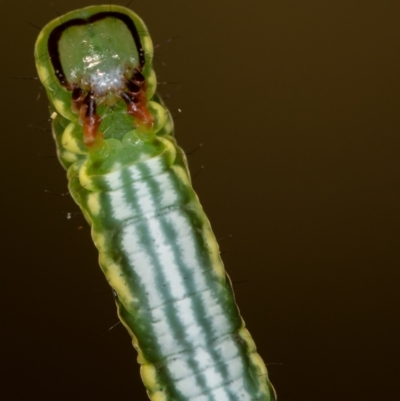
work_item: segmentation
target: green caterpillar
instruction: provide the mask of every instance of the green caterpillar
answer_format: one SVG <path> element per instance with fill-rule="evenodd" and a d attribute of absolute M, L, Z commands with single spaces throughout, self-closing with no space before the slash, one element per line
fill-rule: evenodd
<path fill-rule="evenodd" d="M 156 92 L 156 77 L 152 67 L 152 41 L 143 22 L 135 13 L 123 7 L 106 5 L 90 7 L 71 12 L 51 22 L 41 31 L 35 46 L 35 57 L 38 73 L 49 98 L 53 133 L 60 162 L 67 171 L 70 192 L 92 228 L 92 236 L 99 253 L 100 265 L 115 295 L 119 318 L 130 333 L 141 367 L 141 375 L 151 401 L 271 401 L 277 398 L 268 378 L 266 368 L 240 315 L 234 299 L 230 281 L 225 272 L 217 243 L 207 218 L 192 187 L 186 159 L 183 151 L 176 144 L 171 116 Z"/>

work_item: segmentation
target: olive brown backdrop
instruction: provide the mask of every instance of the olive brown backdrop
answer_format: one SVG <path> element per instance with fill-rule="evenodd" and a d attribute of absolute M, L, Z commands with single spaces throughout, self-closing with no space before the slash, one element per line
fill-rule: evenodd
<path fill-rule="evenodd" d="M 233 281 L 238 305 L 268 367 L 281 401 L 400 400 L 400 318 L 399 314 L 400 220 L 400 118 L 399 1 L 305 0 L 134 0 L 131 6 L 146 22 L 156 45 L 155 68 L 160 81 L 177 82 L 159 87 L 176 119 L 176 137 L 187 152 L 202 144 L 203 148 L 188 157 L 196 189 L 220 243 L 227 270 Z M 66 192 L 65 173 L 58 163 L 49 130 L 47 101 L 38 81 L 23 78 L 36 77 L 32 50 L 39 30 L 28 23 L 41 27 L 61 13 L 93 4 L 87 0 L 54 0 L 54 9 L 47 0 L 25 1 L 0 1 L 1 103 L 1 258 L 0 399 L 5 400 L 147 400 L 128 334 L 118 322 L 112 295 L 97 264 L 97 253 L 91 241 L 89 228 Z"/>

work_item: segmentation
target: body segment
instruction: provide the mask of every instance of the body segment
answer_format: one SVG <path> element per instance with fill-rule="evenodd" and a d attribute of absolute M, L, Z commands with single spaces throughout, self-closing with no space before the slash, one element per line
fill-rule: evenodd
<path fill-rule="evenodd" d="M 192 187 L 184 153 L 177 145 L 173 135 L 173 123 L 168 111 L 155 93 L 156 81 L 151 65 L 152 44 L 145 25 L 132 11 L 116 6 L 97 6 L 70 13 L 45 27 L 37 41 L 35 55 L 40 77 L 48 93 L 53 121 L 52 126 L 60 161 L 67 170 L 70 191 L 92 228 L 92 236 L 99 253 L 100 265 L 114 293 L 120 319 L 131 335 L 138 354 L 142 378 L 152 401 L 232 401 L 275 400 L 274 392 L 268 380 L 266 369 L 244 324 L 235 302 L 230 282 L 225 273 L 218 246 L 208 220 Z M 116 29 L 124 33 L 127 43 L 122 46 L 110 36 Z M 73 44 L 77 41 L 87 41 L 75 52 Z M 86 57 L 85 61 L 74 67 L 74 60 Z M 104 60 L 113 57 L 120 63 Z M 102 55 L 102 45 L 107 49 Z"/>

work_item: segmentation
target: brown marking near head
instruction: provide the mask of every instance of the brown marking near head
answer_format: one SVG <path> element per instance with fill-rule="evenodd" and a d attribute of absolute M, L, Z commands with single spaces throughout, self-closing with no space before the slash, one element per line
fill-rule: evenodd
<path fill-rule="evenodd" d="M 150 129 L 154 124 L 154 118 L 149 109 L 148 110 L 147 100 L 145 95 L 142 91 L 137 95 L 133 95 L 130 93 L 125 92 L 121 92 L 121 98 L 126 102 L 127 106 L 127 110 L 128 114 L 135 118 L 135 126 L 144 126 Z"/>
<path fill-rule="evenodd" d="M 104 136 L 99 130 L 102 119 L 97 113 L 96 108 L 96 101 L 93 92 L 89 92 L 86 96 L 80 103 L 76 101 L 75 105 L 80 105 L 79 112 L 80 119 L 83 124 L 83 138 L 84 144 L 88 147 L 96 147 L 100 145 L 103 140 Z"/>
<path fill-rule="evenodd" d="M 96 99 L 105 100 L 107 96 L 96 96 L 93 90 L 87 91 L 78 86 L 75 86 L 70 89 L 72 92 L 72 109 L 79 114 L 80 121 L 83 126 L 83 141 L 86 146 L 93 148 L 101 145 L 104 136 L 99 130 L 102 119 L 97 113 Z M 154 117 L 151 113 L 148 107 L 148 101 L 146 97 L 147 84 L 144 76 L 139 70 L 135 70 L 130 79 L 127 79 L 124 90 L 114 92 L 114 94 L 124 100 L 127 106 L 127 113 L 135 118 L 135 128 L 150 129 L 154 126 Z"/>
<path fill-rule="evenodd" d="M 79 113 L 84 101 L 86 97 L 86 94 L 84 90 L 83 90 L 79 87 L 74 87 L 72 90 L 72 109 L 75 113 Z"/>
<path fill-rule="evenodd" d="M 154 118 L 150 111 L 148 107 L 148 102 L 146 96 L 146 92 L 147 86 L 145 78 L 142 73 L 137 69 L 132 76 L 127 82 L 125 86 L 128 91 L 126 92 L 124 91 L 120 93 L 121 98 L 124 100 L 127 105 L 127 113 L 135 118 L 135 125 L 150 128 L 154 125 Z"/>

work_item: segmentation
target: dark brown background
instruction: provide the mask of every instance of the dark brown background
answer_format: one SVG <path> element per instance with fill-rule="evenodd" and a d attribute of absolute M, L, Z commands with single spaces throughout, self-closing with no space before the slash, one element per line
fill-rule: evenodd
<path fill-rule="evenodd" d="M 282 401 L 400 400 L 399 238 L 400 136 L 399 126 L 400 86 L 399 32 L 400 1 L 250 0 L 162 0 L 136 0 L 132 6 L 147 23 L 156 44 L 180 34 L 177 40 L 157 49 L 155 68 L 160 80 L 180 81 L 180 91 L 176 85 L 161 86 L 162 94 L 174 93 L 167 103 L 177 116 L 177 107 L 183 110 L 176 122 L 176 134 L 181 145 L 188 151 L 203 143 L 205 147 L 189 158 L 192 174 L 206 166 L 193 182 L 218 237 L 234 236 L 221 242 L 226 267 L 235 285 L 237 300 Z M 79 214 L 69 221 L 65 213 L 78 211 L 69 197 L 45 194 L 45 189 L 58 193 L 66 192 L 65 174 L 54 157 L 54 147 L 50 133 L 30 126 L 48 127 L 45 95 L 38 102 L 39 82 L 11 77 L 34 77 L 33 46 L 38 31 L 25 21 L 41 26 L 58 15 L 47 0 L 31 2 L 17 1 L 0 2 L 1 106 L 1 292 L 1 400 L 147 400 L 128 335 L 120 324 L 108 331 L 117 321 L 113 299 L 97 264 L 97 257 L 88 228 Z M 88 0 L 53 0 L 60 14 L 92 3 Z"/>

